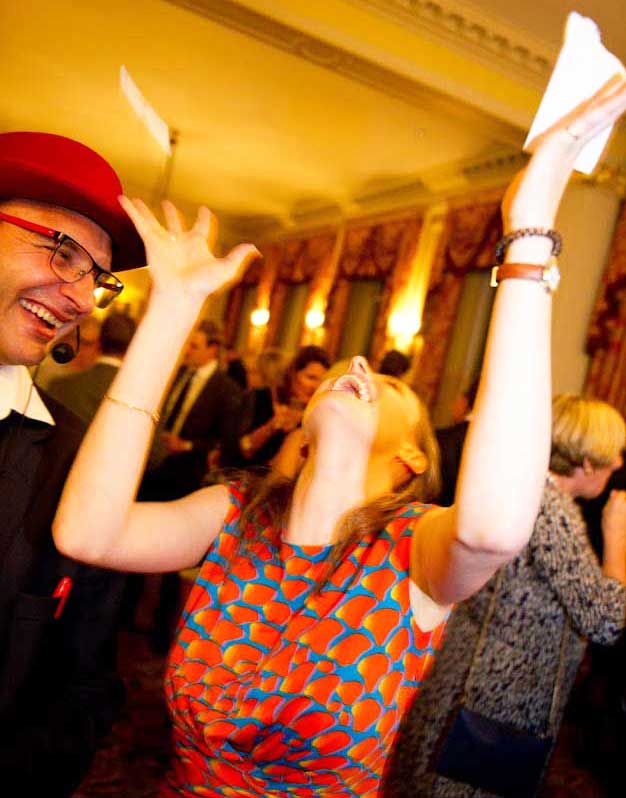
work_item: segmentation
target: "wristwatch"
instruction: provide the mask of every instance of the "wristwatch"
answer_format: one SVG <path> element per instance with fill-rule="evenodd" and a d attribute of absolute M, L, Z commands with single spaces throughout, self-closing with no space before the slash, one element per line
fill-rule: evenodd
<path fill-rule="evenodd" d="M 556 258 L 552 257 L 545 266 L 531 264 L 511 263 L 506 263 L 494 266 L 491 273 L 491 277 L 490 286 L 495 287 L 505 279 L 522 279 L 541 282 L 548 293 L 553 293 L 557 290 L 560 280 L 560 273 Z"/>

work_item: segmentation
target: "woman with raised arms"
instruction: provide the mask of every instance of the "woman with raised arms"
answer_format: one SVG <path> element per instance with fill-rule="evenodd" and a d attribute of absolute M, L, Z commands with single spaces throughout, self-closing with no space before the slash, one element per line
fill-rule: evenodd
<path fill-rule="evenodd" d="M 219 260 L 213 254 L 216 220 L 202 207 L 191 230 L 185 230 L 173 205 L 164 202 L 165 228 L 140 200 L 120 199 L 145 242 L 153 284 L 149 305 L 122 366 L 86 437 L 67 482 L 53 531 L 59 550 L 74 558 L 113 569 L 148 571 L 176 570 L 203 563 L 186 605 L 166 673 L 166 691 L 174 727 L 175 759 L 162 791 L 166 796 L 360 797 L 379 795 L 384 764 L 405 708 L 420 687 L 451 605 L 472 595 L 528 542 L 540 503 L 550 450 L 550 293 L 543 278 L 553 242 L 541 234 L 513 239 L 500 272 L 480 387 L 467 439 L 454 506 L 440 509 L 416 501 L 434 481 L 427 425 L 419 406 L 398 382 L 372 374 L 364 358 L 355 358 L 346 374 L 319 387 L 302 421 L 309 455 L 293 489 L 269 485 L 251 497 L 242 485 L 208 487 L 171 504 L 134 502 L 158 409 L 180 353 L 207 296 L 234 279 L 257 252 L 245 244 Z M 529 163 L 506 193 L 502 209 L 506 233 L 532 228 L 551 229 L 576 157 L 586 142 L 626 111 L 626 79 L 617 75 L 592 98 L 542 136 Z"/>

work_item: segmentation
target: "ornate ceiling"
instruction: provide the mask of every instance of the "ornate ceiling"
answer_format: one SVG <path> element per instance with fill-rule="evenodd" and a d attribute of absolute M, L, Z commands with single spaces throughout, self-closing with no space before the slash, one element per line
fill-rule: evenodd
<path fill-rule="evenodd" d="M 562 0 L 534 0 L 512 8 L 507 0 L 477 0 L 461 3 L 446 0 L 188 0 L 95 0 L 80 4 L 72 0 L 25 0 L 0 7 L 2 94 L 0 101 L 0 127 L 5 130 L 40 129 L 74 136 L 101 151 L 117 166 L 129 191 L 155 201 L 165 166 L 163 155 L 130 110 L 118 87 L 119 66 L 124 63 L 155 110 L 180 133 L 168 192 L 186 211 L 203 201 L 220 215 L 228 238 L 265 237 L 412 204 L 428 204 L 443 196 L 503 182 L 522 163 L 520 148 L 558 48 L 562 23 L 569 6 Z M 626 33 L 621 33 L 621 14 L 612 0 L 590 0 L 576 4 L 606 28 L 608 44 L 626 59 Z M 626 151 L 619 141 L 615 153 Z"/>

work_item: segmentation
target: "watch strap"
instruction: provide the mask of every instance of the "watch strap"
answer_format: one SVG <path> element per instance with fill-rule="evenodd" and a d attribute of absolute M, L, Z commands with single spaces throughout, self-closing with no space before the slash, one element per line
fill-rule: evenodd
<path fill-rule="evenodd" d="M 495 287 L 501 282 L 506 279 L 518 279 L 529 280 L 543 283 L 547 290 L 554 291 L 558 283 L 558 272 L 555 261 L 546 265 L 515 263 L 508 262 L 501 265 L 494 266 L 491 275 L 491 286 Z M 553 277 L 552 273 L 556 268 L 556 281 Z"/>

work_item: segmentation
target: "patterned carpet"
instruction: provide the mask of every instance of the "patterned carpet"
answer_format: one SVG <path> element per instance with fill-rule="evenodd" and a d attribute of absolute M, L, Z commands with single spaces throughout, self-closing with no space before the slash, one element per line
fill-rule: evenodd
<path fill-rule="evenodd" d="M 162 675 L 164 660 L 151 652 L 143 635 L 124 633 L 121 638 L 120 653 L 120 666 L 127 688 L 127 703 L 123 714 L 97 757 L 87 778 L 75 794 L 75 798 L 153 798 L 158 795 L 158 784 L 165 770 L 169 755 L 169 735 L 168 720 L 162 697 Z M 612 792 L 600 784 L 588 769 L 580 764 L 581 719 L 574 721 L 571 711 L 562 728 L 555 754 L 552 761 L 543 798 L 622 798 L 626 793 L 623 788 Z"/>

